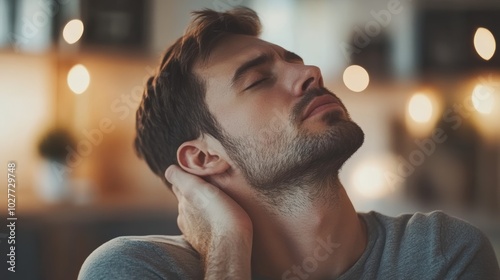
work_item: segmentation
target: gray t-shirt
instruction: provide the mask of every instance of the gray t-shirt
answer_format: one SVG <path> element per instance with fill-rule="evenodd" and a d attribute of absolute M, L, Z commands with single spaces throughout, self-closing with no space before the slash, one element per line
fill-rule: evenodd
<path fill-rule="evenodd" d="M 495 254 L 489 241 L 478 229 L 463 221 L 449 216 L 439 211 L 427 214 L 419 213 L 390 217 L 374 212 L 358 214 L 365 219 L 368 231 L 368 244 L 360 259 L 338 279 L 500 279 L 500 272 Z M 103 244 L 90 255 L 82 266 L 78 279 L 83 280 L 116 279 L 203 279 L 203 273 L 197 252 L 180 236 L 145 236 L 141 237 L 120 237 Z M 302 279 L 298 276 L 290 275 L 290 279 Z"/>

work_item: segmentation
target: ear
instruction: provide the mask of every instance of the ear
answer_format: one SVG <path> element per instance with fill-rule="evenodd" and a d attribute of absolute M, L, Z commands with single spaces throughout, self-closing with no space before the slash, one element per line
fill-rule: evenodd
<path fill-rule="evenodd" d="M 187 172 L 200 176 L 214 175 L 223 173 L 230 167 L 229 163 L 225 160 L 217 150 L 208 147 L 206 142 L 200 139 L 185 142 L 177 149 L 177 157 L 180 167 Z"/>

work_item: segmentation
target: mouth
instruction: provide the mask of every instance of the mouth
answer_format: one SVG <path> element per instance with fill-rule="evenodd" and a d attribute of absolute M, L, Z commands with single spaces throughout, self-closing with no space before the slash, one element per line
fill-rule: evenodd
<path fill-rule="evenodd" d="M 311 117 L 315 115 L 317 115 L 323 112 L 334 109 L 342 109 L 341 105 L 340 104 L 336 99 L 335 97 L 330 94 L 324 94 L 322 95 L 317 97 L 313 99 L 304 111 L 304 113 L 302 116 L 302 121 Z"/>

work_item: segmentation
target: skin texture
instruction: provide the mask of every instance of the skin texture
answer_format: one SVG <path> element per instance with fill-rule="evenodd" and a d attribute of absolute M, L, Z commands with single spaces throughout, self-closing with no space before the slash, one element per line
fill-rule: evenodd
<path fill-rule="evenodd" d="M 177 151 L 179 166 L 170 166 L 165 173 L 166 178 L 173 186 L 174 193 L 179 201 L 178 224 L 186 239 L 201 254 L 205 267 L 205 279 L 250 279 L 252 274 L 276 279 L 316 279 L 339 276 L 355 263 L 366 247 L 367 234 L 365 226 L 357 215 L 338 178 L 338 169 L 363 143 L 363 132 L 352 120 L 340 100 L 324 88 L 321 73 L 318 67 L 305 65 L 301 59 L 280 47 L 251 36 L 239 35 L 226 35 L 215 47 L 208 61 L 195 65 L 195 73 L 205 81 L 207 106 L 228 136 L 222 142 L 208 135 L 183 143 Z M 235 82 L 232 77 L 239 67 L 257 57 L 266 57 L 265 61 L 248 71 Z M 323 107 L 304 118 L 310 104 L 326 96 L 335 102 Z"/>

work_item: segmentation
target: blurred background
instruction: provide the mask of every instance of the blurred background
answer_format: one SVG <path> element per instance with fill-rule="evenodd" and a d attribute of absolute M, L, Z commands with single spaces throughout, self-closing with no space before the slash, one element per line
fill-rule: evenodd
<path fill-rule="evenodd" d="M 8 223 L 7 177 L 9 162 L 15 162 L 16 230 L 16 274 L 7 273 L 7 241 L 11 231 L 0 225 L 1 279 L 75 279 L 84 260 L 98 246 L 114 237 L 124 235 L 177 234 L 175 198 L 132 149 L 136 111 L 145 82 L 154 72 L 164 50 L 182 34 L 189 21 L 191 11 L 206 8 L 222 11 L 243 4 L 258 11 L 263 24 L 263 38 L 302 55 L 306 63 L 320 66 L 326 86 L 342 99 L 366 135 L 365 144 L 347 163 L 341 172 L 342 180 L 358 211 L 374 210 L 390 215 L 410 212 L 442 209 L 479 227 L 487 234 L 500 256 L 500 55 L 496 50 L 496 41 L 500 39 L 500 1 L 324 0 L 207 0 L 173 1 L 169 0 L 0 0 L 0 150 L 2 169 L 0 212 L 1 223 Z"/>

